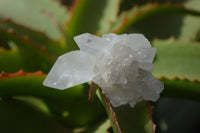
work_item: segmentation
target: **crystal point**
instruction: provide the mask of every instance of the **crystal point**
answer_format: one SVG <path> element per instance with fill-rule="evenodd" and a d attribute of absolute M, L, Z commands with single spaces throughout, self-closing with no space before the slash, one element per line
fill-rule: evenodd
<path fill-rule="evenodd" d="M 102 52 L 102 51 L 105 47 L 107 45 L 108 41 L 100 38 L 100 37 L 93 35 L 89 33 L 86 33 L 79 35 L 75 37 L 74 38 L 75 41 L 78 45 L 80 49 L 81 50 L 89 53 L 93 55 L 96 55 Z"/>
<path fill-rule="evenodd" d="M 60 89 L 64 89 L 80 84 L 90 81 L 92 79 L 93 75 L 94 57 L 93 57 L 87 53 L 80 51 L 73 51 L 59 57 L 49 73 L 43 84 L 47 86 Z"/>

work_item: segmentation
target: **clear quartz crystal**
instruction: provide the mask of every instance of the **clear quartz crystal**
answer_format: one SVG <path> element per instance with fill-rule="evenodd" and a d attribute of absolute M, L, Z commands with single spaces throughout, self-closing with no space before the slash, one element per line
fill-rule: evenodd
<path fill-rule="evenodd" d="M 43 84 L 47 86 L 60 89 L 64 89 L 80 84 L 87 82 L 92 80 L 93 74 L 93 70 L 95 59 L 87 53 L 80 51 L 74 51 L 67 53 L 59 57 L 49 73 Z"/>
<path fill-rule="evenodd" d="M 63 55 L 59 57 L 55 64 L 48 75 L 45 81 L 44 80 L 44 85 L 55 88 L 62 89 L 68 88 L 91 80 L 97 84 L 102 88 L 102 92 L 110 99 L 111 104 L 115 107 L 117 107 L 121 105 L 128 104 L 132 107 L 138 102 L 142 100 L 148 100 L 155 101 L 158 99 L 161 92 L 164 88 L 164 84 L 160 81 L 153 77 L 151 73 L 153 70 L 154 66 L 152 63 L 156 50 L 152 48 L 150 42 L 141 34 L 127 34 L 117 35 L 112 33 L 108 34 L 104 34 L 101 38 L 97 36 L 87 33 L 77 36 L 74 38 L 80 49 L 79 51 L 73 51 Z"/>

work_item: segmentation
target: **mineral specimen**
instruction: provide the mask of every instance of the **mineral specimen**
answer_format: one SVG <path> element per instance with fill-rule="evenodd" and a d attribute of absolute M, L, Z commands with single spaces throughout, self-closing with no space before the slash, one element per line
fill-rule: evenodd
<path fill-rule="evenodd" d="M 90 81 L 92 81 L 97 84 L 102 88 L 102 92 L 108 97 L 113 107 L 117 107 L 128 103 L 132 108 L 138 102 L 142 100 L 148 100 L 155 101 L 158 99 L 161 92 L 164 88 L 164 84 L 160 81 L 153 77 L 151 73 L 153 70 L 154 66 L 152 63 L 156 50 L 152 48 L 150 42 L 141 34 L 127 34 L 117 35 L 112 33 L 110 34 L 104 34 L 101 38 L 97 36 L 87 33 L 77 36 L 74 38 L 80 49 L 80 50 L 70 52 L 63 55 L 59 57 L 45 80 L 44 85 L 60 89 L 64 89 L 80 84 Z"/>

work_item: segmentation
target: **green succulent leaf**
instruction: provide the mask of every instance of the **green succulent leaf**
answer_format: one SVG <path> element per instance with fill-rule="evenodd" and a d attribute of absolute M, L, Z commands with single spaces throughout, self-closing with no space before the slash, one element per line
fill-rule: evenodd
<path fill-rule="evenodd" d="M 134 108 L 132 108 L 128 105 L 124 105 L 119 107 L 113 108 L 107 97 L 105 97 L 104 93 L 103 95 L 100 89 L 98 89 L 97 94 L 98 96 L 105 108 L 112 125 L 114 133 L 123 133 L 121 132 L 130 133 L 134 133 L 132 132 L 141 133 L 153 133 L 153 124 L 151 118 L 151 114 L 150 105 L 149 105 L 143 101 L 139 103 L 136 104 Z"/>
<path fill-rule="evenodd" d="M 135 22 L 130 26 L 125 31 L 129 33 L 136 32 L 144 34 L 148 39 L 152 39 L 157 38 L 166 39 L 172 36 L 173 36 L 182 40 L 200 40 L 200 34 L 199 36 L 200 30 L 200 24 L 199 26 L 200 21 L 200 17 L 198 16 L 192 15 L 188 12 L 189 13 L 183 13 L 183 14 L 173 12 L 175 13 L 167 13 L 163 14 L 163 13 L 152 16 L 146 18 L 141 21 Z M 136 10 L 136 14 L 141 12 L 139 9 L 145 7 L 147 1 L 135 0 L 137 1 L 126 0 L 128 1 L 123 1 L 121 5 L 122 11 L 121 16 L 120 16 L 122 20 L 118 22 L 120 26 L 120 24 L 124 21 L 122 21 L 125 17 L 128 12 L 131 14 L 131 11 L 138 8 L 138 10 L 137 12 Z M 167 1 L 163 0 L 163 1 L 154 0 L 153 2 L 156 2 L 160 4 L 157 4 L 162 6 L 166 1 L 168 5 L 178 4 L 183 7 L 183 6 L 187 9 L 189 9 L 195 11 L 200 11 L 199 5 L 199 1 L 195 0 L 185 0 L 187 1 L 175 0 L 177 1 L 170 0 L 171 4 Z M 127 10 L 128 8 L 130 10 L 128 11 Z M 123 10 L 126 10 L 126 11 L 123 12 Z M 135 5 L 135 7 L 131 6 Z"/>
<path fill-rule="evenodd" d="M 157 77 L 163 76 L 169 78 L 171 78 L 175 76 L 178 77 L 182 78 L 184 77 L 191 80 L 194 79 L 200 80 L 200 64 L 199 60 L 200 56 L 200 44 L 199 42 L 195 42 L 189 41 L 188 42 L 184 41 L 180 41 L 172 39 L 168 39 L 170 40 L 155 40 L 152 42 L 153 46 L 157 49 L 156 55 L 154 63 L 155 67 L 154 70 L 153 75 Z"/>
<path fill-rule="evenodd" d="M 110 133 L 108 131 L 110 127 L 111 129 L 111 124 L 109 119 L 105 119 L 107 120 L 104 120 L 100 122 L 96 125 L 92 127 L 89 127 L 91 128 L 83 133 Z"/>
<path fill-rule="evenodd" d="M 169 3 L 168 4 L 170 3 L 175 4 L 182 4 L 185 2 L 182 0 L 174 0 L 176 1 L 172 0 L 161 0 L 163 1 L 157 0 L 149 0 L 151 1 L 147 0 L 141 0 L 143 1 L 139 0 L 133 0 L 135 1 L 131 0 L 124 0 L 123 2 L 122 0 L 120 7 L 120 11 L 123 12 L 123 11 L 131 9 L 133 5 L 135 5 L 139 6 L 144 5 L 148 3 L 154 3 L 152 2 L 156 3 L 163 4 Z"/>
<path fill-rule="evenodd" d="M 38 30 L 44 30 L 45 33 L 52 38 L 59 38 L 61 35 L 61 29 L 64 29 L 65 23 L 68 17 L 68 13 L 67 9 L 62 6 L 61 5 L 58 1 L 52 0 L 41 0 L 43 1 L 37 0 L 18 0 L 17 3 L 16 3 L 11 0 L 1 0 L 0 3 L 0 18 L 10 18 L 16 22 Z"/>
<path fill-rule="evenodd" d="M 119 34 L 124 32 L 132 26 L 148 18 L 156 15 L 165 14 L 187 14 L 191 15 L 200 16 L 200 12 L 193 10 L 187 9 L 180 5 L 173 5 L 168 3 L 166 4 L 161 4 L 155 3 L 157 4 L 148 4 L 140 6 L 134 6 L 133 8 L 126 12 L 122 12 L 118 19 L 111 30 L 111 31 Z"/>
<path fill-rule="evenodd" d="M 99 22 L 99 26 L 98 31 L 97 29 L 98 34 L 102 34 L 107 33 L 109 32 L 110 28 L 117 19 L 118 11 L 119 13 L 119 8 L 121 1 L 122 0 L 107 0 L 104 9 L 101 19 Z"/>
<path fill-rule="evenodd" d="M 196 80 L 191 80 L 184 78 L 180 79 L 182 78 L 175 77 L 170 79 L 168 78 L 163 77 L 159 78 L 159 79 L 164 82 L 165 86 L 165 88 L 163 92 L 162 91 L 161 96 L 168 97 L 182 98 L 196 100 L 200 100 L 200 81 Z"/>
<path fill-rule="evenodd" d="M 153 133 L 153 124 L 151 118 L 152 117 L 151 115 L 150 104 L 148 107 L 148 104 L 143 101 L 144 102 L 137 103 L 134 108 L 132 108 L 128 105 L 122 106 L 115 108 L 114 109 L 115 112 L 117 116 L 119 124 L 121 128 L 122 132 L 129 133 L 135 132 L 145 133 Z"/>
<path fill-rule="evenodd" d="M 77 45 L 74 43 L 73 38 L 75 36 L 86 32 L 95 34 L 96 33 L 101 34 L 107 32 L 112 24 L 116 19 L 118 11 L 119 3 L 120 5 L 120 0 L 100 0 L 102 1 L 96 0 L 76 0 L 76 1 L 72 9 L 71 15 L 69 21 L 68 21 L 66 26 L 67 36 L 68 50 L 73 50 L 78 49 Z"/>
<path fill-rule="evenodd" d="M 43 47 L 39 46 L 32 42 L 29 38 L 25 37 L 23 37 L 15 33 L 13 29 L 11 29 L 5 30 L 0 28 L 0 34 L 1 38 L 0 39 L 7 42 L 11 41 L 15 43 L 17 46 L 21 55 L 24 59 L 27 64 L 27 65 L 34 66 L 30 71 L 42 70 L 45 72 L 49 71 L 50 68 L 54 61 L 55 61 L 56 57 L 57 56 L 54 56 L 47 51 L 45 47 Z M 33 68 L 37 68 L 36 70 Z"/>
<path fill-rule="evenodd" d="M 16 31 L 14 32 L 20 36 L 30 39 L 30 41 L 41 47 L 45 47 L 49 53 L 54 54 L 52 55 L 58 56 L 64 53 L 65 51 L 66 53 L 65 48 L 62 44 L 62 40 L 60 41 L 56 41 L 52 39 L 47 36 L 43 32 L 34 30 L 24 26 L 16 23 L 12 21 L 9 19 L 3 19 L 5 20 L 0 20 L 0 28 L 1 28 L 5 30 L 11 30 Z"/>
<path fill-rule="evenodd" d="M 92 105 L 88 100 L 88 94 L 89 88 L 87 84 L 85 84 L 77 86 L 64 90 L 60 90 L 47 87 L 43 86 L 42 83 L 47 75 L 40 73 L 42 72 L 30 73 L 26 73 L 22 71 L 19 71 L 21 72 L 10 74 L 1 74 L 0 79 L 0 97 L 15 97 L 17 96 L 30 97 L 28 96 L 40 98 L 44 100 L 53 116 L 57 119 L 63 123 L 67 124 L 74 127 L 87 125 L 92 123 L 94 124 L 96 120 L 104 116 L 104 112 L 97 100 L 98 99 L 94 100 L 94 102 Z"/>
<path fill-rule="evenodd" d="M 26 132 L 33 133 L 42 133 L 46 132 L 51 133 L 64 133 L 62 132 L 72 133 L 72 130 L 69 129 L 59 124 L 58 122 L 42 112 L 41 112 L 25 103 L 19 100 L 1 100 L 0 103 L 0 132 L 13 132 L 28 133 Z"/>
<path fill-rule="evenodd" d="M 0 73 L 1 71 L 8 72 L 15 72 L 21 70 L 22 68 L 26 69 L 27 67 L 27 65 L 22 62 L 24 62 L 22 57 L 21 57 L 20 53 L 17 49 L 7 50 L 6 50 L 2 48 L 0 48 Z M 16 67 L 13 67 L 14 66 Z"/>
<path fill-rule="evenodd" d="M 100 0 L 102 1 L 94 0 L 93 1 L 87 0 L 77 0 L 75 3 L 75 4 L 72 11 L 71 18 L 67 24 L 67 31 L 70 36 L 72 36 L 72 37 L 82 33 L 88 32 L 93 34 L 97 32 L 97 33 L 101 34 L 107 32 L 112 24 L 114 23 L 117 18 L 117 16 L 120 4 L 120 0 Z M 92 13 L 91 11 L 92 9 Z"/>
<path fill-rule="evenodd" d="M 200 30 L 200 17 L 196 16 L 192 16 L 188 15 L 186 16 L 185 16 L 182 24 L 182 28 L 181 31 L 180 36 L 179 38 L 183 40 L 200 40 L 200 34 L 199 36 Z M 184 6 L 189 9 L 194 9 L 192 10 L 200 11 L 200 1 L 196 0 L 186 0 L 188 1 L 184 2 Z"/>

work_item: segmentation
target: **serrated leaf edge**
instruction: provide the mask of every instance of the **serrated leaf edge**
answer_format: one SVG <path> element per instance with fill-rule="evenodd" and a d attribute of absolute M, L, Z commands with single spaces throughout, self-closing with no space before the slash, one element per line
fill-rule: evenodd
<path fill-rule="evenodd" d="M 0 79 L 13 77 L 22 76 L 37 76 L 41 75 L 42 76 L 46 76 L 46 74 L 39 70 L 39 71 L 28 73 L 22 70 L 18 70 L 20 71 L 13 73 L 9 73 L 1 72 L 0 77 Z"/>
<path fill-rule="evenodd" d="M 200 16 L 200 12 L 191 10 L 189 9 L 185 9 L 183 5 L 184 4 L 180 4 L 174 5 L 169 2 L 168 2 L 164 4 L 154 3 L 149 3 L 152 4 L 152 5 L 153 6 L 148 9 L 140 11 L 134 14 L 130 17 L 125 17 L 123 20 L 122 24 L 115 29 L 110 32 L 119 34 L 124 32 L 129 26 L 130 25 L 134 25 L 132 24 L 136 23 L 142 19 L 146 18 L 147 17 L 142 18 L 138 18 L 138 20 L 134 19 L 136 18 L 142 14 L 150 13 L 148 17 L 152 15 L 156 15 L 153 13 L 155 9 L 160 8 L 160 9 L 169 8 L 177 9 L 177 11 L 172 11 L 170 12 L 186 14 L 188 13 L 192 15 L 196 15 Z M 169 12 L 171 10 L 167 10 L 164 12 L 160 12 L 156 13 L 156 14 L 160 14 Z M 135 6 L 133 7 L 138 7 L 136 6 Z"/>

